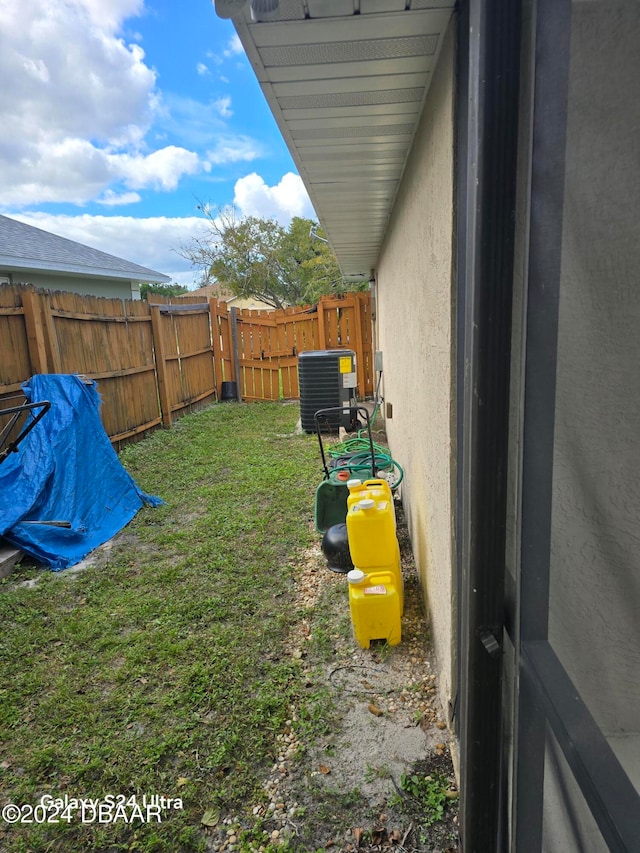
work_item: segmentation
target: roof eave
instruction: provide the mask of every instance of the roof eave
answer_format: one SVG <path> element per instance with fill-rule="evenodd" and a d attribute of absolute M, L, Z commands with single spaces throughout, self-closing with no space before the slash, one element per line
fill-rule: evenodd
<path fill-rule="evenodd" d="M 392 0 L 377 0 L 375 13 L 257 23 L 251 20 L 249 8 L 233 22 L 274 117 L 345 277 L 364 278 L 375 267 L 417 129 L 423 114 L 428 89 L 454 5 L 450 0 L 429 4 L 429 8 L 379 11 Z"/>
<path fill-rule="evenodd" d="M 141 269 L 136 271 L 128 270 L 115 270 L 96 267 L 92 268 L 80 265 L 58 263 L 54 262 L 45 264 L 37 260 L 25 258 L 20 259 L 0 254 L 0 270 L 8 272 L 20 271 L 40 274 L 55 273 L 78 277 L 97 279 L 116 279 L 130 282 L 149 283 L 171 283 L 170 277 L 152 270 Z"/>

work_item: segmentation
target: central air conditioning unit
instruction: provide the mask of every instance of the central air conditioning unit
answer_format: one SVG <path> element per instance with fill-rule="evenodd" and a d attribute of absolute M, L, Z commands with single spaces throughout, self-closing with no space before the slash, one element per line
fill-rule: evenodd
<path fill-rule="evenodd" d="M 341 426 L 348 430 L 355 428 L 357 423 L 356 398 L 356 374 L 355 351 L 345 350 L 308 351 L 300 353 L 298 359 L 298 371 L 300 395 L 301 427 L 308 433 L 315 432 L 317 428 L 325 432 L 338 431 Z M 315 414 L 319 409 L 342 407 L 345 411 L 323 415 L 316 426 Z"/>

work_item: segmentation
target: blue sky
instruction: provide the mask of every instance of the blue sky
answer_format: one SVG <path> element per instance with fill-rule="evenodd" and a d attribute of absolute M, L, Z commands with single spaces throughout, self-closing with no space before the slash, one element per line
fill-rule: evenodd
<path fill-rule="evenodd" d="M 177 251 L 204 227 L 197 209 L 198 199 L 219 208 L 234 203 L 241 213 L 273 217 L 286 225 L 293 215 L 313 216 L 313 210 L 232 25 L 216 16 L 211 0 L 28 0 L 2 0 L 0 7 L 0 79 L 10 83 L 0 88 L 0 107 L 5 131 L 0 141 L 0 212 L 154 269 L 190 287 L 200 275 Z"/>

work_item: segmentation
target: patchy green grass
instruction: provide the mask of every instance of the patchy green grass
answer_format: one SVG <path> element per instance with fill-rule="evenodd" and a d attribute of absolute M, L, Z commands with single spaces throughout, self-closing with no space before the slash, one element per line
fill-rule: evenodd
<path fill-rule="evenodd" d="M 180 797 L 182 807 L 162 811 L 162 822 L 81 823 L 78 814 L 54 824 L 40 823 L 42 812 L 32 815 L 33 823 L 0 823 L 0 849 L 14 853 L 92 849 L 103 851 L 197 851 L 207 849 L 203 815 L 213 824 L 219 815 L 241 812 L 251 801 L 276 753 L 276 737 L 296 704 L 309 736 L 323 724 L 321 706 L 307 708 L 300 664 L 287 650 L 286 638 L 297 615 L 292 594 L 296 557 L 312 541 L 313 494 L 321 473 L 314 437 L 294 434 L 298 406 L 275 404 L 222 404 L 181 419 L 171 431 L 160 431 L 120 454 L 124 464 L 145 491 L 162 496 L 167 505 L 141 511 L 119 538 L 106 561 L 72 577 L 44 572 L 33 588 L 19 583 L 34 572 L 23 568 L 0 587 L 0 802 L 35 805 L 42 796 L 103 799 L 107 795 Z"/>

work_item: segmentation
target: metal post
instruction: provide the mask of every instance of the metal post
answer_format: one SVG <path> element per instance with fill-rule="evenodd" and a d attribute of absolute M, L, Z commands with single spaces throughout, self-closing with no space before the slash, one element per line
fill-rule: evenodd
<path fill-rule="evenodd" d="M 458 417 L 462 421 L 459 433 L 458 465 L 462 466 L 458 507 L 461 517 L 458 528 L 460 556 L 459 597 L 459 711 L 461 791 L 461 837 L 463 853 L 497 853 L 499 844 L 502 730 L 502 651 L 504 616 L 506 511 L 515 201 L 520 42 L 520 2 L 505 3 L 500 0 L 467 0 L 460 8 L 460 51 L 466 53 L 466 75 L 461 89 L 458 163 L 463 155 L 466 160 L 460 177 L 464 181 L 457 214 L 460 252 L 457 262 L 461 295 L 457 345 L 464 349 Z"/>

